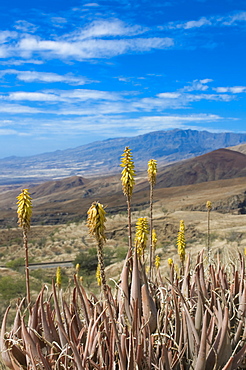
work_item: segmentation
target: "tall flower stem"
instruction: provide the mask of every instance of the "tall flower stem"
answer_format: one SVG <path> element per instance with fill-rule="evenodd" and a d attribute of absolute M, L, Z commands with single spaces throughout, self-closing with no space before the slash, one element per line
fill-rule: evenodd
<path fill-rule="evenodd" d="M 30 194 L 28 190 L 29 189 L 23 189 L 19 196 L 17 197 L 18 203 L 17 201 L 18 209 L 17 207 L 18 221 L 19 227 L 21 227 L 23 231 L 23 244 L 25 251 L 25 264 L 26 286 L 26 294 L 27 302 L 30 309 L 30 285 L 29 270 L 28 247 L 28 240 L 27 233 L 30 228 L 30 224 L 32 213 L 32 204 Z"/>
<path fill-rule="evenodd" d="M 211 201 L 207 201 L 206 205 L 207 211 L 207 248 L 208 262 L 210 265 L 210 253 L 211 253 L 210 249 L 211 245 L 209 244 L 211 244 L 210 233 L 210 214 L 212 209 L 212 205 Z"/>
<path fill-rule="evenodd" d="M 123 167 L 121 174 L 122 187 L 123 193 L 126 197 L 127 201 L 128 215 L 128 257 L 131 258 L 133 254 L 132 247 L 132 238 L 131 217 L 131 199 L 135 182 L 134 178 L 135 176 L 134 163 L 132 159 L 132 157 L 131 150 L 127 147 L 126 147 L 122 156 L 121 162 L 120 166 Z"/>
<path fill-rule="evenodd" d="M 121 346 L 119 337 L 111 304 L 109 300 L 108 287 L 106 283 L 105 268 L 104 264 L 103 245 L 106 240 L 105 231 L 105 221 L 106 223 L 105 211 L 103 205 L 98 202 L 94 202 L 89 209 L 87 213 L 88 214 L 87 223 L 89 230 L 90 235 L 94 236 L 97 242 L 97 249 L 98 263 L 100 268 L 101 280 L 101 284 L 104 297 L 106 305 L 112 325 L 113 330 L 115 338 L 116 345 L 118 350 L 120 362 L 121 363 L 120 370 L 126 370 L 126 362 L 121 349 Z"/>
<path fill-rule="evenodd" d="M 153 185 L 154 184 L 150 183 L 150 239 L 149 256 L 149 269 L 150 279 L 152 279 L 152 270 L 154 257 L 153 250 L 153 237 L 152 233 L 153 227 Z"/>
<path fill-rule="evenodd" d="M 185 252 L 186 247 L 185 234 L 185 228 L 184 221 L 182 220 L 180 220 L 180 226 L 177 239 L 178 254 L 179 254 L 181 265 L 181 275 L 183 275 L 184 271 L 184 265 L 186 250 Z"/>
<path fill-rule="evenodd" d="M 133 256 L 132 255 L 132 229 L 131 212 L 131 198 L 128 194 L 127 197 L 127 203 L 128 219 L 128 243 L 129 257 Z"/>
<path fill-rule="evenodd" d="M 27 231 L 24 227 L 23 232 L 23 246 L 25 250 L 25 269 L 26 285 L 26 289 L 27 303 L 29 306 L 31 301 L 30 296 L 30 285 L 29 268 L 29 264 L 28 247 L 28 242 Z"/>
<path fill-rule="evenodd" d="M 152 233 L 153 229 L 153 189 L 156 182 L 157 167 L 157 163 L 156 160 L 151 159 L 148 163 L 148 179 L 150 186 L 150 202 L 149 200 L 150 206 L 150 237 L 149 256 L 149 269 L 150 279 L 152 279 L 152 270 L 154 263 L 153 243 L 153 237 Z"/>

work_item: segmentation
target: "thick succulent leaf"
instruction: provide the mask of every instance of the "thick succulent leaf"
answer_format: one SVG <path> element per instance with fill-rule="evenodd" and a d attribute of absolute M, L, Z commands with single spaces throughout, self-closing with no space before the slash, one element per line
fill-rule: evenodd
<path fill-rule="evenodd" d="M 10 308 L 10 305 L 6 310 L 3 318 L 1 330 L 0 345 L 0 347 L 2 359 L 4 363 L 8 368 L 13 369 L 14 369 L 9 353 L 8 347 L 6 345 L 6 334 L 5 336 L 6 331 L 6 327 L 7 319 Z"/>

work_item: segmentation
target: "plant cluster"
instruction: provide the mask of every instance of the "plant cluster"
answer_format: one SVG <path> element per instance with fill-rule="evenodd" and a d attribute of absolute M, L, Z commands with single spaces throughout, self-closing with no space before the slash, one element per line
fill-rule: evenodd
<path fill-rule="evenodd" d="M 107 283 L 104 256 L 106 214 L 103 205 L 95 201 L 88 211 L 87 223 L 89 231 L 97 246 L 97 280 L 101 290 L 99 297 L 86 291 L 79 277 L 80 265 L 77 261 L 73 289 L 70 296 L 65 296 L 60 288 L 60 271 L 57 271 L 57 281 L 52 283 L 52 292 L 47 291 L 47 286 L 43 288 L 33 304 L 28 302 L 27 308 L 24 299 L 17 305 L 15 318 L 11 330 L 7 332 L 8 307 L 5 313 L 1 329 L 0 344 L 3 362 L 9 369 L 74 369 L 83 370 L 106 369 L 133 370 L 137 369 L 178 370 L 233 370 L 246 368 L 246 298 L 245 257 L 239 254 L 237 263 L 226 266 L 222 265 L 219 255 L 215 265 L 201 250 L 193 267 L 185 249 L 185 228 L 183 219 L 180 223 L 177 244 L 181 265 L 178 269 L 169 257 L 166 269 L 169 277 L 164 280 L 160 272 L 160 258 L 154 254 L 157 237 L 153 229 L 148 227 L 147 218 L 141 218 L 137 221 L 135 244 L 132 243 L 131 230 L 131 200 L 134 181 L 134 167 L 130 150 L 126 147 L 123 157 L 122 186 L 128 202 L 128 249 L 119 282 L 115 282 L 115 290 L 111 289 Z M 149 248 L 150 262 L 147 267 L 145 255 L 149 234 L 151 234 L 151 242 Z M 156 163 L 152 162 L 152 168 L 156 175 Z"/>

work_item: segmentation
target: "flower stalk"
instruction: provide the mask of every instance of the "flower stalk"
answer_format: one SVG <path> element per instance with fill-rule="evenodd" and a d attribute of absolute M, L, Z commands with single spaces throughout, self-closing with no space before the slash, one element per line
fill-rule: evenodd
<path fill-rule="evenodd" d="M 182 271 L 183 271 L 184 267 L 185 255 L 186 244 L 185 237 L 185 228 L 184 221 L 182 220 L 180 220 L 180 226 L 178 234 L 177 241 L 178 253 L 180 258 Z"/>
<path fill-rule="evenodd" d="M 147 169 L 148 175 L 148 179 L 150 186 L 150 237 L 149 256 L 149 266 L 150 280 L 152 277 L 152 270 L 153 264 L 155 259 L 153 251 L 153 232 L 152 234 L 153 228 L 153 189 L 156 182 L 157 168 L 157 164 L 156 160 L 152 159 L 148 161 L 148 171 Z"/>
<path fill-rule="evenodd" d="M 98 282 L 100 279 L 100 284 L 102 288 L 103 293 L 106 304 L 113 327 L 113 331 L 116 339 L 116 343 L 122 368 L 125 369 L 125 359 L 122 354 L 118 332 L 115 321 L 112 308 L 109 299 L 108 292 L 108 288 L 106 282 L 105 270 L 104 261 L 103 250 L 103 246 L 106 240 L 105 231 L 106 213 L 104 209 L 103 205 L 98 202 L 93 202 L 87 213 L 88 214 L 87 221 L 87 225 L 89 229 L 89 234 L 95 238 L 97 243 L 97 253 L 98 259 L 97 276 Z"/>
<path fill-rule="evenodd" d="M 206 203 L 207 213 L 207 249 L 208 261 L 210 265 L 210 249 L 211 245 L 209 244 L 211 244 L 210 233 L 210 216 L 212 208 L 212 204 L 211 201 L 207 201 Z"/>
<path fill-rule="evenodd" d="M 30 307 L 30 287 L 29 268 L 28 245 L 28 232 L 30 228 L 30 225 L 32 213 L 32 199 L 28 190 L 29 189 L 23 189 L 22 191 L 17 198 L 17 206 L 18 224 L 21 229 L 22 227 L 23 233 L 23 244 L 25 251 L 25 264 L 26 286 L 26 291 L 27 303 Z"/>
<path fill-rule="evenodd" d="M 131 151 L 129 147 L 126 147 L 122 155 L 121 162 L 120 166 L 124 168 L 123 169 L 121 173 L 121 178 L 123 194 L 125 195 L 127 200 L 128 216 L 128 237 L 129 257 L 133 256 L 132 255 L 132 238 L 131 217 L 131 201 L 133 190 L 135 183 L 135 178 L 134 180 L 135 175 L 134 164 L 132 157 Z"/>
<path fill-rule="evenodd" d="M 139 218 L 136 223 L 136 237 L 135 235 L 136 250 L 139 257 L 142 256 L 144 261 L 144 255 L 148 238 L 149 230 L 147 219 L 148 218 Z"/>
<path fill-rule="evenodd" d="M 56 285 L 58 289 L 59 292 L 61 288 L 62 279 L 61 268 L 62 267 L 58 266 L 56 272 Z"/>

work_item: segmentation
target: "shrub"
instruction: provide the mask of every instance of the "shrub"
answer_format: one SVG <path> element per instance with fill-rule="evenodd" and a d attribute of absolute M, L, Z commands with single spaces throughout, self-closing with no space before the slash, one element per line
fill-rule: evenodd
<path fill-rule="evenodd" d="M 3 300 L 8 300 L 8 301 L 13 299 L 17 297 L 21 297 L 25 296 L 25 277 L 19 278 L 7 276 L 0 276 L 0 294 Z"/>
<path fill-rule="evenodd" d="M 80 266 L 81 275 L 89 274 L 87 275 L 95 274 L 95 273 L 97 269 L 98 262 L 97 253 L 97 249 L 94 247 L 85 250 L 79 253 L 76 257 L 74 261 L 74 265 L 75 267 L 78 263 Z M 105 266 L 109 265 L 111 263 L 113 255 L 113 251 L 109 248 L 105 248 L 104 251 L 104 258 Z"/>
<path fill-rule="evenodd" d="M 12 270 L 20 271 L 22 267 L 22 271 L 25 265 L 25 262 L 23 257 L 19 257 L 19 258 L 12 260 L 6 263 L 6 267 L 9 268 L 14 269 Z"/>

